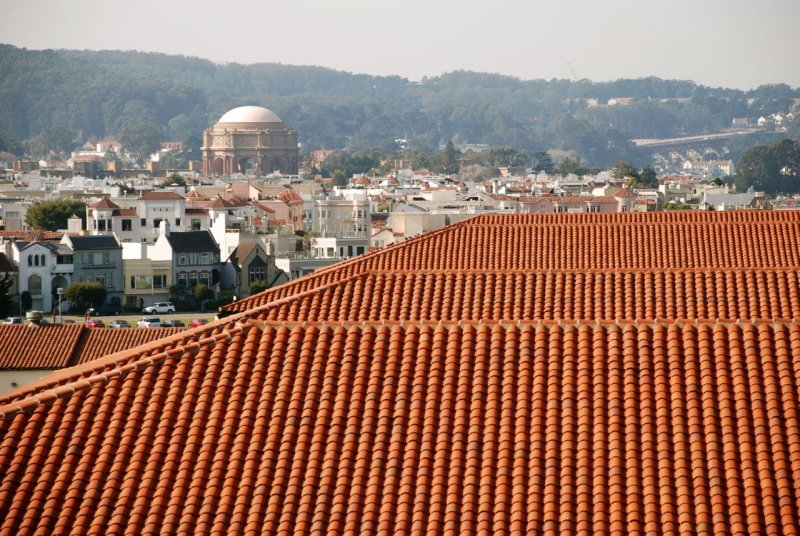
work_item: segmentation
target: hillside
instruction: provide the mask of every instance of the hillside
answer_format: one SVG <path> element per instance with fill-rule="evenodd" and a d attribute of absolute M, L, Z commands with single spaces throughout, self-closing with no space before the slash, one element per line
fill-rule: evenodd
<path fill-rule="evenodd" d="M 107 51 L 33 51 L 0 44 L 0 141 L 22 142 L 51 127 L 62 127 L 78 133 L 79 141 L 118 135 L 127 126 L 149 122 L 163 128 L 165 138 L 197 141 L 201 131 L 231 107 L 247 104 L 266 105 L 298 132 L 304 148 L 395 148 L 394 139 L 407 138 L 411 146 L 435 148 L 445 141 L 508 146 L 527 153 L 549 149 L 572 150 L 592 165 L 603 166 L 621 158 L 639 159 L 627 140 L 707 133 L 730 125 L 731 117 L 758 117 L 768 112 L 787 111 L 800 92 L 785 85 L 764 86 L 752 91 L 705 87 L 692 82 L 652 78 L 606 82 L 558 80 L 524 80 L 494 74 L 454 72 L 416 82 L 399 77 L 382 77 L 349 73 L 318 67 L 271 64 L 217 64 L 201 59 L 150 53 Z M 618 97 L 634 98 L 630 105 L 586 107 L 586 99 L 595 99 L 599 104 Z"/>

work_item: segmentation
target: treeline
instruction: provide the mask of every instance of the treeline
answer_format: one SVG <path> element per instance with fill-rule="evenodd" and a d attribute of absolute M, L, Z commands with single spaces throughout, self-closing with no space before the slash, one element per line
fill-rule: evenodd
<path fill-rule="evenodd" d="M 745 191 L 751 188 L 757 191 L 765 191 L 768 195 L 785 194 L 795 194 L 800 193 L 800 142 L 786 139 L 769 146 L 761 145 L 753 147 L 745 152 L 737 164 L 734 179 L 738 191 Z"/>
<path fill-rule="evenodd" d="M 507 76 L 456 71 L 416 83 L 400 77 L 359 75 L 322 68 L 274 64 L 218 65 L 202 59 L 147 53 L 103 51 L 31 51 L 0 44 L 0 151 L 53 151 L 55 147 L 26 143 L 50 129 L 62 129 L 74 133 L 73 143 L 114 136 L 141 125 L 159 129 L 163 138 L 184 141 L 191 147 L 199 147 L 200 133 L 230 108 L 247 104 L 267 106 L 298 132 L 305 149 L 331 148 L 395 150 L 399 139 L 407 139 L 409 147 L 438 149 L 448 141 L 511 148 L 527 155 L 548 150 L 564 151 L 564 156 L 583 159 L 588 165 L 604 167 L 620 159 L 643 163 L 646 159 L 628 141 L 634 138 L 665 137 L 707 133 L 729 125 L 732 117 L 755 117 L 771 111 L 787 111 L 800 92 L 785 85 L 764 86 L 750 92 L 701 86 L 691 82 L 650 78 L 597 83 L 586 80 L 522 80 Z M 586 98 L 603 103 L 620 96 L 636 99 L 630 106 L 586 107 Z"/>

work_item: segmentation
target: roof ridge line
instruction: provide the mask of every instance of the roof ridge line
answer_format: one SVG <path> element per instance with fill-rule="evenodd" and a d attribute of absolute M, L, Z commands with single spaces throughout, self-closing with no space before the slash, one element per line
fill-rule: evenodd
<path fill-rule="evenodd" d="M 517 326 L 555 326 L 568 328 L 587 326 L 633 326 L 637 328 L 656 326 L 702 326 L 706 325 L 737 326 L 751 325 L 758 326 L 785 326 L 800 325 L 800 319 L 786 318 L 755 318 L 749 319 L 727 318 L 668 318 L 646 319 L 594 319 L 590 320 L 572 319 L 563 319 L 553 320 L 547 319 L 525 320 L 502 319 L 496 320 L 404 320 L 397 321 L 387 320 L 368 321 L 362 320 L 347 320 L 333 321 L 329 320 L 311 321 L 263 320 L 251 318 L 241 324 L 255 326 L 261 329 L 285 327 L 289 328 L 302 327 L 346 327 L 433 327 L 494 326 L 506 327 Z"/>

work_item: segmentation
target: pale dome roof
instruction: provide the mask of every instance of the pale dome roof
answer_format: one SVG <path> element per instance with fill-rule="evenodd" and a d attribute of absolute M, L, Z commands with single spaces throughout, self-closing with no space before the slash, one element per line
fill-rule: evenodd
<path fill-rule="evenodd" d="M 273 112 L 267 108 L 256 106 L 241 106 L 228 111 L 221 117 L 218 123 L 282 123 L 281 119 Z"/>

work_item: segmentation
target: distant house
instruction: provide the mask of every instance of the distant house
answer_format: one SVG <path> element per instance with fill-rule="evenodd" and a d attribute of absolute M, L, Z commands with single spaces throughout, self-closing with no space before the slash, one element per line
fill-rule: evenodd
<path fill-rule="evenodd" d="M 266 280 L 271 287 L 287 282 L 289 278 L 284 272 L 276 267 L 274 256 L 268 255 L 261 243 L 240 243 L 232 253 L 223 268 L 224 276 L 230 269 L 231 273 L 228 277 L 223 276 L 223 286 L 227 288 L 234 287 L 238 296 L 243 296 L 249 293 L 250 285 L 258 281 Z M 231 274 L 233 276 L 232 280 L 228 280 Z"/>
<path fill-rule="evenodd" d="M 115 235 L 91 236 L 72 236 L 65 234 L 61 241 L 62 245 L 69 247 L 72 253 L 74 265 L 72 276 L 73 282 L 99 282 L 107 289 L 107 302 L 122 305 L 124 292 L 123 273 L 122 246 Z"/>
<path fill-rule="evenodd" d="M 175 284 L 181 289 L 187 290 L 199 284 L 211 287 L 220 281 L 220 248 L 210 232 L 206 230 L 200 231 L 170 232 L 168 222 L 162 222 L 160 227 L 161 233 L 151 251 L 150 257 L 154 260 L 170 260 Z"/>
<path fill-rule="evenodd" d="M 68 245 L 62 245 L 54 240 L 35 240 L 31 241 L 19 240 L 13 243 L 12 254 L 18 270 L 18 289 L 20 293 L 28 291 L 32 299 L 32 309 L 47 312 L 51 311 L 57 300 L 56 288 L 68 288 L 73 276 L 72 252 Z"/>

